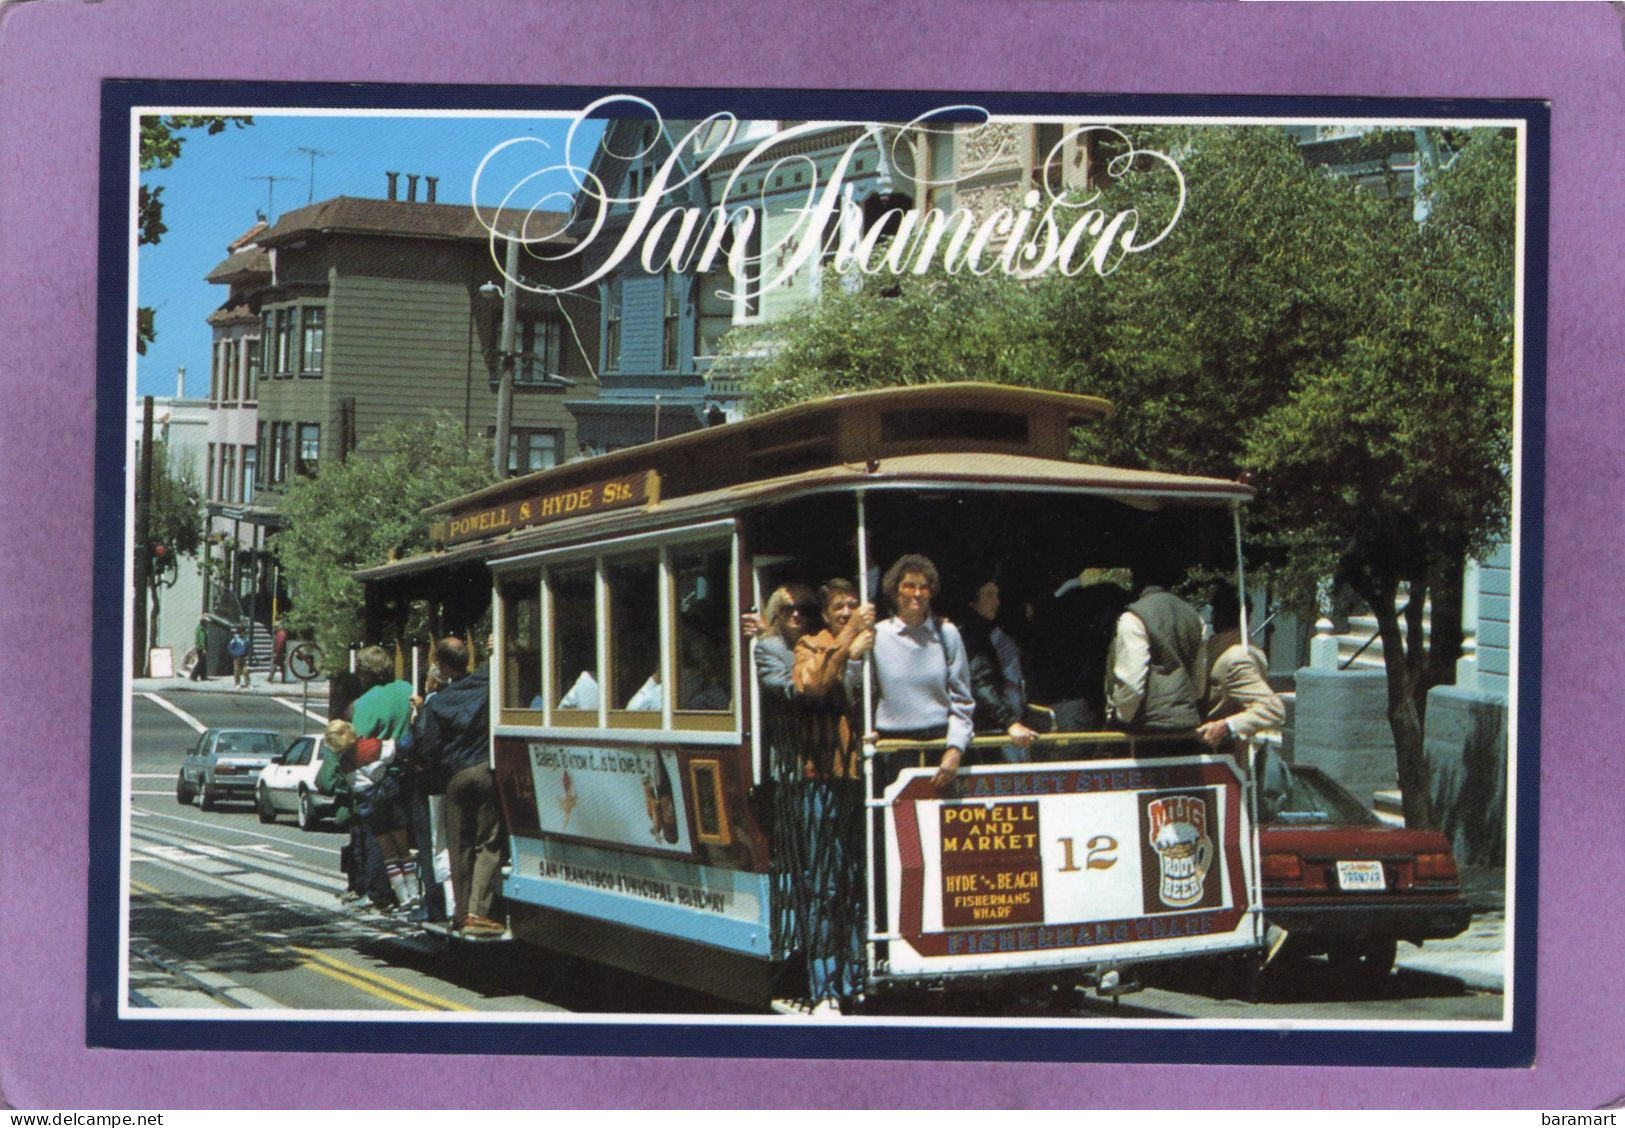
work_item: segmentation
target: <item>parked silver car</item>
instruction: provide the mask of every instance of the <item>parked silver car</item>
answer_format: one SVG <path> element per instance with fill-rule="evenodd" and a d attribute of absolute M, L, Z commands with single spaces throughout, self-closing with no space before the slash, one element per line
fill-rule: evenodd
<path fill-rule="evenodd" d="M 195 800 L 202 809 L 209 811 L 218 800 L 253 801 L 260 771 L 273 761 L 287 739 L 278 732 L 266 730 L 212 728 L 204 731 L 193 748 L 185 753 L 177 778 L 176 795 L 178 803 L 189 804 Z"/>

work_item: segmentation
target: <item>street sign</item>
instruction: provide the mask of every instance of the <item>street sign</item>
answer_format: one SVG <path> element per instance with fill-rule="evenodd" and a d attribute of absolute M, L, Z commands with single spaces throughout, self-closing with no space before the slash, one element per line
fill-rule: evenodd
<path fill-rule="evenodd" d="M 319 646 L 312 642 L 305 642 L 295 646 L 288 659 L 288 669 L 301 681 L 308 682 L 317 678 L 320 672 L 321 654 Z"/>

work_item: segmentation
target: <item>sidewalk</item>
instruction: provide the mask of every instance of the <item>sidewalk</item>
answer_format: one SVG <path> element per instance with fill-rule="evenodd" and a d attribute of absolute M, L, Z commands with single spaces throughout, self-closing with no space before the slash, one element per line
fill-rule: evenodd
<path fill-rule="evenodd" d="M 167 678 L 137 678 L 132 681 L 132 692 L 161 692 L 171 694 L 179 692 L 193 692 L 227 694 L 231 693 L 294 698 L 299 698 L 304 689 L 298 680 L 267 682 L 263 671 L 250 674 L 249 688 L 234 687 L 230 672 L 201 681 L 192 681 L 184 675 Z M 324 676 L 308 683 L 308 695 L 311 700 L 327 700 L 329 681 Z"/>
<path fill-rule="evenodd" d="M 1421 948 L 1402 942 L 1395 962 L 1404 968 L 1455 977 L 1472 989 L 1504 992 L 1507 952 L 1505 897 L 1506 870 L 1498 867 L 1463 867 L 1461 875 L 1463 894 L 1473 908 L 1473 919 L 1468 929 L 1459 936 L 1446 940 L 1430 940 Z"/>

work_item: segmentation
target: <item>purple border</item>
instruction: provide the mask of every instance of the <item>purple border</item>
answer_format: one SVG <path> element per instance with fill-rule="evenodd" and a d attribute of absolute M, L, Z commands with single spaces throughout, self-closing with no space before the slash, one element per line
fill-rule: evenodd
<path fill-rule="evenodd" d="M 993 21 L 969 3 L 689 3 L 662 17 L 634 0 L 560 0 L 532 7 L 500 2 L 275 0 L 231 9 L 203 0 L 111 0 L 103 4 L 39 3 L 0 8 L 0 370 L 10 390 L 0 446 L 0 620 L 8 710 L 0 857 L 0 1099 L 25 1108 L 163 1108 L 201 1099 L 216 1107 L 366 1104 L 382 1061 L 358 1055 L 277 1064 L 305 1078 L 297 1092 L 241 1054 L 210 1057 L 208 1073 L 221 1082 L 199 1092 L 197 1054 L 84 1049 L 85 894 L 94 396 L 98 84 L 105 77 L 659 86 L 757 86 L 1547 98 L 1553 101 L 1546 556 L 1549 619 L 1542 734 L 1544 826 L 1539 846 L 1542 894 L 1537 1066 L 1528 1070 L 1469 1071 L 1302 1068 L 801 1062 L 453 1057 L 435 1078 L 409 1058 L 393 1064 L 419 1107 L 593 1105 L 1303 1106 L 1595 1107 L 1625 1092 L 1625 1013 L 1616 994 L 1625 974 L 1618 908 L 1599 908 L 1614 867 L 1592 850 L 1618 836 L 1566 828 L 1607 827 L 1620 786 L 1609 783 L 1611 700 L 1621 682 L 1621 606 L 1590 562 L 1619 556 L 1625 533 L 1593 499 L 1619 495 L 1616 420 L 1625 397 L 1598 367 L 1625 353 L 1625 329 L 1616 313 L 1625 152 L 1615 143 L 1624 117 L 1621 20 L 1609 7 L 1001 3 Z"/>

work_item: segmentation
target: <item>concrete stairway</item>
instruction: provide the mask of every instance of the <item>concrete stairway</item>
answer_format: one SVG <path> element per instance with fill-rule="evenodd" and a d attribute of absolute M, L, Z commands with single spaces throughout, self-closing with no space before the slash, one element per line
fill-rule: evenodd
<path fill-rule="evenodd" d="M 1334 636 L 1338 643 L 1338 668 L 1384 670 L 1383 640 L 1374 637 L 1379 630 L 1376 617 L 1368 612 L 1349 615 L 1347 631 Z M 1424 639 L 1430 638 L 1431 605 L 1431 600 L 1423 605 L 1423 627 Z M 1397 601 L 1402 613 L 1408 599 L 1408 590 L 1402 589 Z"/>

